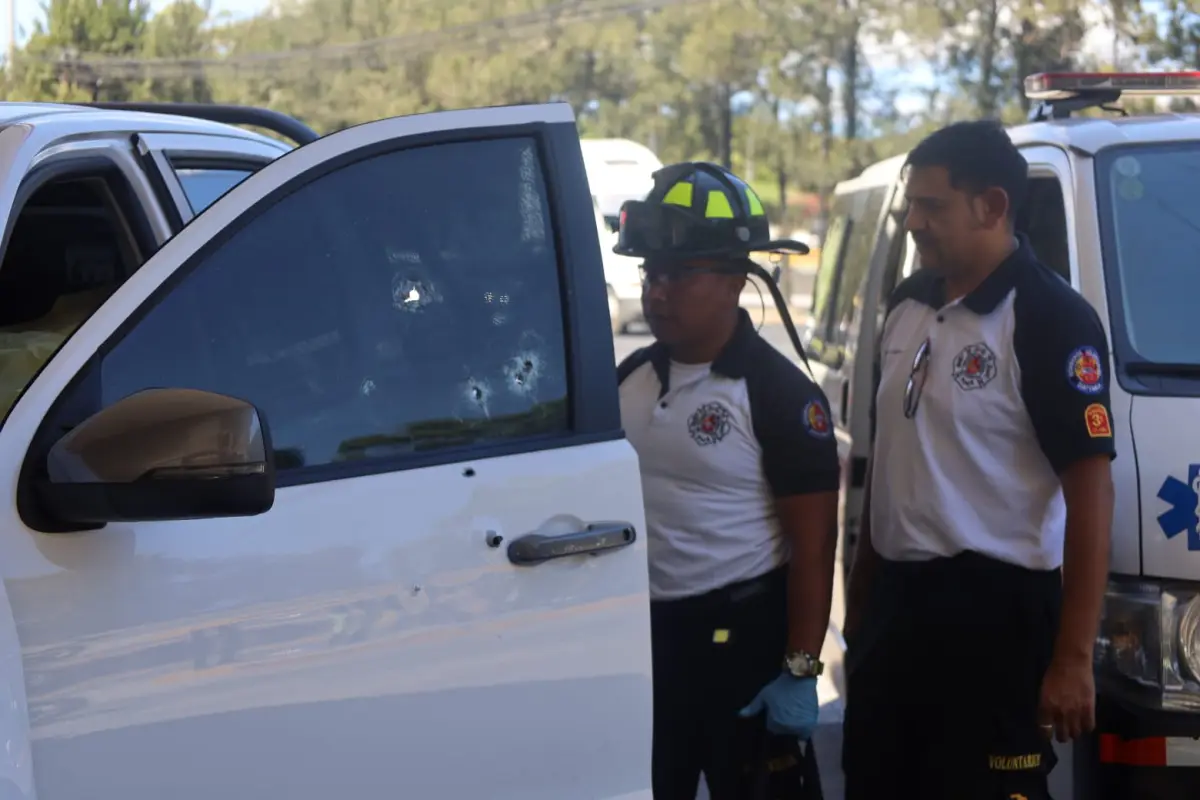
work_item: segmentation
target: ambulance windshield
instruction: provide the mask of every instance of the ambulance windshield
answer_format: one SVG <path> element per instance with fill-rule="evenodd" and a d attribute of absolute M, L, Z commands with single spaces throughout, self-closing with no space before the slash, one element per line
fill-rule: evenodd
<path fill-rule="evenodd" d="M 1102 152 L 1096 161 L 1099 204 L 1114 338 L 1124 338 L 1133 358 L 1153 365 L 1200 366 L 1200 346 L 1190 330 L 1200 299 L 1200 190 L 1200 142 L 1125 146 Z"/>

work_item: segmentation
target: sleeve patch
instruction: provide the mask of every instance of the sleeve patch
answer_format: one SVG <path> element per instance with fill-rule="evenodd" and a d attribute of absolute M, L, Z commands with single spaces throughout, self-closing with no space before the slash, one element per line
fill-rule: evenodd
<path fill-rule="evenodd" d="M 803 412 L 803 423 L 807 433 L 817 439 L 829 439 L 833 433 L 828 414 L 820 400 L 811 400 L 805 406 Z"/>
<path fill-rule="evenodd" d="M 1089 346 L 1083 346 L 1074 350 L 1070 355 L 1067 363 L 1066 378 L 1071 387 L 1084 394 L 1093 395 L 1100 393 L 1104 388 L 1104 381 L 1100 356 L 1096 348 Z M 1089 415 L 1092 407 L 1088 408 Z"/>
<path fill-rule="evenodd" d="M 1109 415 L 1105 406 L 1100 403 L 1093 403 L 1086 408 L 1084 413 L 1087 430 L 1090 437 L 1095 438 L 1112 438 L 1112 430 Z"/>

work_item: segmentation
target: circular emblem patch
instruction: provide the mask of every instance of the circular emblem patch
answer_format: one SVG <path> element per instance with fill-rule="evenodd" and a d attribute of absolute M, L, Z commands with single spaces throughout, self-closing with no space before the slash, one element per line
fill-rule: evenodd
<path fill-rule="evenodd" d="M 810 400 L 803 409 L 803 422 L 808 433 L 816 438 L 823 439 L 829 438 L 833 432 L 828 415 L 822 403 L 817 400 Z"/>
<path fill-rule="evenodd" d="M 710 402 L 702 405 L 692 414 L 688 421 L 688 431 L 695 442 L 702 446 L 712 445 L 721 441 L 729 432 L 731 428 L 731 412 L 719 402 Z"/>
<path fill-rule="evenodd" d="M 1072 351 L 1067 363 L 1067 381 L 1075 389 L 1085 394 L 1096 394 L 1102 391 L 1104 387 L 1102 368 L 1098 351 L 1090 346 L 1084 346 Z"/>
<path fill-rule="evenodd" d="M 995 355 L 986 344 L 980 342 L 966 346 L 955 358 L 952 365 L 952 376 L 961 389 L 969 391 L 983 388 L 995 378 L 997 372 Z"/>

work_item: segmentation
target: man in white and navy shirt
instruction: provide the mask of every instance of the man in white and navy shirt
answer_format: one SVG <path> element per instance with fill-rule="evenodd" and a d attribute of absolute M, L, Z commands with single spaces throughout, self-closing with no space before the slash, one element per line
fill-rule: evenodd
<path fill-rule="evenodd" d="M 653 789 L 656 800 L 694 800 L 701 772 L 714 800 L 740 800 L 759 796 L 747 781 L 770 754 L 799 754 L 795 740 L 809 738 L 817 721 L 819 656 L 829 619 L 836 538 L 838 459 L 828 405 L 821 391 L 801 370 L 759 336 L 738 303 L 753 252 L 806 251 L 800 243 L 771 241 L 761 201 L 741 179 L 712 164 L 681 164 L 662 169 L 647 200 L 625 204 L 618 253 L 644 258 L 643 308 L 656 343 L 631 355 L 618 368 L 623 426 L 639 457 L 644 491 L 649 553 L 654 679 Z"/>
<path fill-rule="evenodd" d="M 988 121 L 956 124 L 930 135 L 908 156 L 908 221 L 923 268 L 896 288 L 882 332 L 867 524 L 852 573 L 847 611 L 848 685 L 843 758 L 847 800 L 867 800 L 902 793 L 925 798 L 1019 798 L 1045 800 L 1054 757 L 1050 739 L 1075 739 L 1095 725 L 1092 650 L 1105 583 L 1113 498 L 1110 463 L 1114 453 L 1108 385 L 1109 353 L 1102 324 L 1090 304 L 1040 261 L 1011 225 L 1027 184 L 1027 164 L 1002 128 Z"/>

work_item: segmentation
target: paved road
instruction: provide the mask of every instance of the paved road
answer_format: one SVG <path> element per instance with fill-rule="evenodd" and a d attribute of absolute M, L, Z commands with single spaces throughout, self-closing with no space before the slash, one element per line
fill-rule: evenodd
<path fill-rule="evenodd" d="M 814 739 L 821 767 L 823 788 L 826 800 L 841 800 L 843 796 L 843 779 L 840 767 L 842 703 L 841 698 L 832 680 L 823 677 L 819 689 L 821 701 L 821 723 Z M 760 333 L 774 346 L 798 364 L 799 359 L 792 348 L 785 328 L 777 322 L 769 322 L 761 327 Z M 654 339 L 644 332 L 617 336 L 614 343 L 616 357 L 618 362 L 636 350 L 651 343 Z M 841 652 L 831 634 L 827 639 L 822 655 L 823 660 L 830 665 L 830 674 L 834 667 L 840 667 Z M 835 592 L 833 614 L 833 619 L 841 619 L 842 615 L 840 593 Z M 753 320 L 758 320 L 762 317 L 755 308 L 749 308 Z M 702 788 L 698 800 L 707 800 L 707 791 Z"/>

